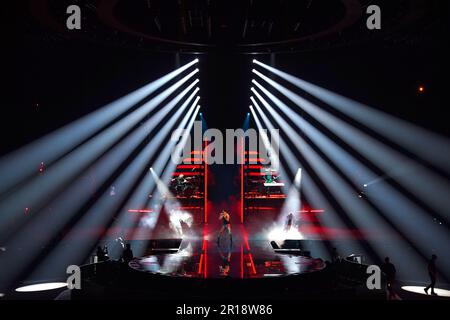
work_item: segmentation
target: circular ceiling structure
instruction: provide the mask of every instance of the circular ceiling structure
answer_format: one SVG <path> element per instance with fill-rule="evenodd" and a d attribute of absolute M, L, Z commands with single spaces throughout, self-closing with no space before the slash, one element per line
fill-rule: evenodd
<path fill-rule="evenodd" d="M 77 38 L 93 42 L 122 46 L 165 51 L 192 52 L 204 52 L 229 50 L 240 53 L 260 53 L 307 50 L 325 48 L 370 40 L 379 37 L 384 39 L 405 38 L 405 29 L 410 30 L 411 35 L 418 36 L 425 23 L 430 23 L 439 10 L 428 1 L 423 0 L 399 1 L 378 1 L 382 8 L 383 30 L 369 31 L 366 26 L 366 21 L 369 16 L 366 12 L 371 0 L 331 0 L 327 1 L 307 0 L 168 0 L 138 0 L 134 1 L 118 0 L 103 1 L 97 0 L 77 0 L 82 12 L 82 31 L 69 31 L 65 28 L 67 15 L 66 9 L 74 1 L 64 0 L 37 0 L 28 2 L 33 21 L 48 31 L 52 30 L 60 39 Z"/>

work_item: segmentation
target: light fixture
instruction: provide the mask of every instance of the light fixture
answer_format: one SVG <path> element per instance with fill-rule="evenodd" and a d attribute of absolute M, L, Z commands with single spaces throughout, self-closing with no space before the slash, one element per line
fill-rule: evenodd
<path fill-rule="evenodd" d="M 63 282 L 52 282 L 48 283 L 44 283 L 29 285 L 21 287 L 20 287 L 14 290 L 17 292 L 34 292 L 47 291 L 64 288 L 67 287 L 67 283 Z"/>

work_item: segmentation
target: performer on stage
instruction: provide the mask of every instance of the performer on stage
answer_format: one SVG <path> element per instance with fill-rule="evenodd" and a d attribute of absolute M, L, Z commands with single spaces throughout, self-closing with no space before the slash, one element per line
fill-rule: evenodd
<path fill-rule="evenodd" d="M 290 213 L 289 214 L 286 219 L 285 232 L 289 232 L 291 228 L 293 223 L 293 219 L 294 217 L 292 212 Z"/>
<path fill-rule="evenodd" d="M 180 195 L 185 195 L 186 191 L 188 191 L 188 189 L 194 189 L 194 187 L 192 183 L 193 177 L 185 177 L 184 174 L 180 174 L 178 177 L 171 179 L 172 184 L 173 182 L 173 187 L 176 193 Z"/>
<path fill-rule="evenodd" d="M 220 213 L 219 219 L 222 223 L 222 226 L 217 239 L 217 243 L 220 244 L 220 240 L 224 232 L 228 233 L 230 241 L 230 247 L 232 244 L 232 237 L 230 221 L 230 217 L 229 213 L 224 210 Z"/>

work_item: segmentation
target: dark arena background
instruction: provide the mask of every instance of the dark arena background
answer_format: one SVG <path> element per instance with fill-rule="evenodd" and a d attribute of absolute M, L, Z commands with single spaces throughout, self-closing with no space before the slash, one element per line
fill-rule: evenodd
<path fill-rule="evenodd" d="M 263 315 L 273 303 L 295 308 L 298 301 L 367 301 L 391 304 L 414 300 L 440 304 L 450 300 L 450 151 L 448 105 L 449 1 L 427 0 L 236 0 L 31 0 L 2 4 L 2 93 L 0 163 L 0 305 L 16 300 L 115 300 L 190 303 L 191 307 L 233 301 L 238 315 L 246 314 L 240 304 L 259 306 L 253 312 Z M 167 314 L 189 313 L 189 308 L 178 310 L 173 306 Z"/>

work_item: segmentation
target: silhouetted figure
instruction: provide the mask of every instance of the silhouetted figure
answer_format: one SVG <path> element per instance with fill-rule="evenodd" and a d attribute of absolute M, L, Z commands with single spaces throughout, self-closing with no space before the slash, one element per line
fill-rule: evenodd
<path fill-rule="evenodd" d="M 220 229 L 217 239 L 217 244 L 220 245 L 220 241 L 223 234 L 226 233 L 229 235 L 230 242 L 230 246 L 232 246 L 232 237 L 230 220 L 231 220 L 230 214 L 224 210 L 220 213 L 219 217 L 219 221 L 220 219 L 222 223 L 221 231 Z"/>
<path fill-rule="evenodd" d="M 128 264 L 134 258 L 132 250 L 130 244 L 126 244 L 126 246 L 122 254 L 122 259 L 125 264 Z"/>
<path fill-rule="evenodd" d="M 390 262 L 390 258 L 386 256 L 385 261 L 386 262 L 382 265 L 381 270 L 386 274 L 387 280 L 387 289 L 389 297 L 389 299 L 391 299 L 395 297 L 395 295 L 393 287 L 395 281 L 396 275 L 396 269 L 394 265 Z"/>
<path fill-rule="evenodd" d="M 292 226 L 294 217 L 293 214 L 294 213 L 289 213 L 286 219 L 285 230 L 285 232 L 289 232 Z"/>
<path fill-rule="evenodd" d="M 339 263 L 341 260 L 341 258 L 337 250 L 338 249 L 334 247 L 332 250 L 332 263 Z"/>
<path fill-rule="evenodd" d="M 186 221 L 182 220 L 178 221 L 180 222 L 181 235 L 188 235 L 188 236 L 192 234 L 191 229 L 189 225 Z"/>
<path fill-rule="evenodd" d="M 108 260 L 108 258 L 105 252 L 100 245 L 99 247 L 98 245 L 97 249 L 96 254 L 98 261 L 99 262 L 103 262 Z"/>
<path fill-rule="evenodd" d="M 431 287 L 431 295 L 437 295 L 434 290 L 434 288 L 436 283 L 437 273 L 436 265 L 435 263 L 437 259 L 437 257 L 434 253 L 428 263 L 428 271 L 430 278 L 431 283 L 430 284 L 428 287 L 424 288 L 425 293 L 428 294 L 428 291 Z"/>

